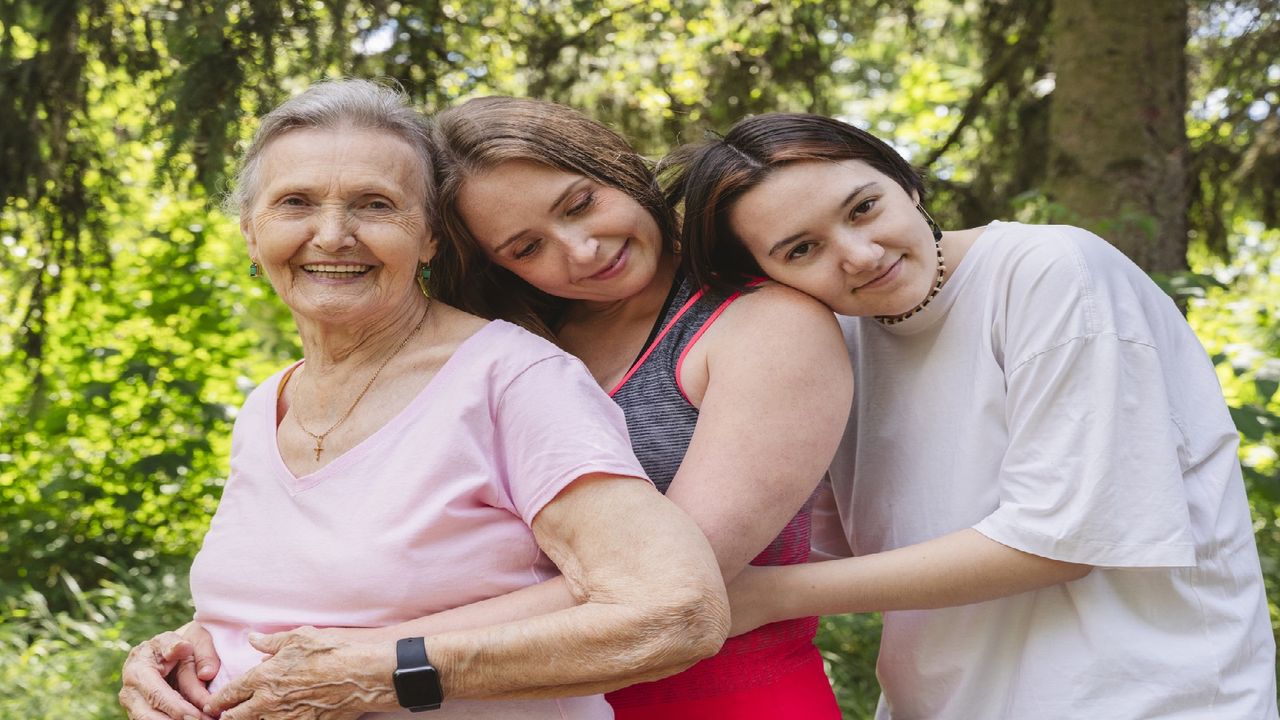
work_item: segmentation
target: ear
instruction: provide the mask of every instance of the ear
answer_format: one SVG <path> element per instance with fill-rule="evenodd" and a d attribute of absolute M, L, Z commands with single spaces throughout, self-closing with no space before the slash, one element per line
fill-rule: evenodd
<path fill-rule="evenodd" d="M 240 222 L 240 230 L 246 242 L 247 248 L 250 258 L 256 262 L 258 257 L 258 246 L 252 224 L 249 219 L 242 215 Z"/>
<path fill-rule="evenodd" d="M 427 230 L 425 239 L 424 239 L 419 259 L 421 264 L 429 264 L 436 254 L 438 249 L 438 243 L 435 235 L 431 230 Z"/>
<path fill-rule="evenodd" d="M 921 203 L 919 191 L 915 189 L 912 189 L 910 195 L 912 200 L 914 204 L 918 205 Z"/>

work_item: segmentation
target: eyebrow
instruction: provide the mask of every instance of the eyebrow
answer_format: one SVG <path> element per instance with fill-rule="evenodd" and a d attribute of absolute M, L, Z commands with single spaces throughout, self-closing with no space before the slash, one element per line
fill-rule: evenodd
<path fill-rule="evenodd" d="M 549 207 L 547 213 L 552 213 L 562 204 L 565 199 L 572 191 L 576 189 L 581 181 L 587 179 L 584 177 L 576 177 L 573 181 L 569 183 Z M 518 231 L 496 247 L 493 252 L 496 254 L 500 252 L 523 237 L 528 231 L 526 228 Z"/>
<path fill-rule="evenodd" d="M 767 255 L 771 256 L 804 237 L 810 231 L 806 230 L 802 230 L 784 238 L 770 247 Z M 876 181 L 871 181 L 853 189 L 836 207 L 842 210 L 847 207 L 861 194 L 869 188 L 877 187 L 879 183 Z"/>
<path fill-rule="evenodd" d="M 272 198 L 292 194 L 315 194 L 325 192 L 326 186 L 312 183 L 312 177 L 300 175 L 295 178 L 288 176 L 264 187 L 262 193 Z M 411 195 L 400 184 L 392 182 L 384 183 L 374 181 L 351 185 L 348 189 L 353 195 L 362 197 L 372 195 L 376 195 L 390 198 Z"/>

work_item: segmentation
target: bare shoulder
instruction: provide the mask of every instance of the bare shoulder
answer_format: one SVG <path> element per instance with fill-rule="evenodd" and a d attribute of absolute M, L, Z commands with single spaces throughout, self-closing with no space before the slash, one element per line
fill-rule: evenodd
<path fill-rule="evenodd" d="M 757 341 L 767 338 L 774 338 L 784 341 L 797 341 L 809 336 L 839 340 L 842 336 L 835 314 L 819 301 L 790 287 L 770 281 L 741 296 L 727 308 L 722 319 L 729 331 L 736 335 L 740 333 Z"/>

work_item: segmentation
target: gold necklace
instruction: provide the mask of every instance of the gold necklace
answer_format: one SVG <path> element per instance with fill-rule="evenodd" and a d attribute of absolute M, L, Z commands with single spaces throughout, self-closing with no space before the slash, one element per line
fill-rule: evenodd
<path fill-rule="evenodd" d="M 382 371 L 390 361 L 401 351 L 423 326 L 430 310 L 430 298 L 428 297 L 426 310 L 417 324 L 392 352 L 386 356 L 343 415 L 326 430 L 322 433 L 316 434 L 304 426 L 296 410 L 289 414 L 300 429 L 315 440 L 314 452 L 316 461 L 318 461 L 323 451 L 323 443 L 326 437 L 349 417 L 354 409 L 367 393 Z"/>

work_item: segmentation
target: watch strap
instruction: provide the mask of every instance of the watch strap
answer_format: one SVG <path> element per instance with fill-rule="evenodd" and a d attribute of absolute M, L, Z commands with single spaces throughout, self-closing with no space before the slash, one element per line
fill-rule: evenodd
<path fill-rule="evenodd" d="M 443 694 L 438 672 L 430 663 L 426 650 L 424 637 L 411 637 L 398 640 L 396 644 L 397 667 L 393 679 L 398 701 L 402 707 L 414 712 L 438 709 L 443 701 Z"/>

